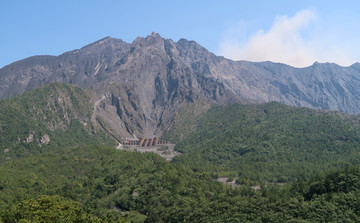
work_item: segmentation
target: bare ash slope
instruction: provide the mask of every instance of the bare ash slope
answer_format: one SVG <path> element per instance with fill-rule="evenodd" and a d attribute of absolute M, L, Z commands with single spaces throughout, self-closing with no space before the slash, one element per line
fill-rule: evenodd
<path fill-rule="evenodd" d="M 256 63 L 241 61 L 233 61 L 214 55 L 195 42 L 181 39 L 177 42 L 161 38 L 156 32 L 145 38 L 138 37 L 131 43 L 127 43 L 121 40 L 108 37 L 76 50 L 57 56 L 35 56 L 14 63 L 0 69 L 0 98 L 8 98 L 52 82 L 64 82 L 79 85 L 84 88 L 89 88 L 95 91 L 94 99 L 96 119 L 104 124 L 113 133 L 121 137 L 143 136 L 147 137 L 158 136 L 164 131 L 171 126 L 177 109 L 184 104 L 192 102 L 203 97 L 213 103 L 227 104 L 235 102 L 261 102 L 276 101 L 291 105 L 342 111 L 348 113 L 360 113 L 360 64 L 355 64 L 349 67 L 341 67 L 335 64 L 322 64 L 316 63 L 308 68 L 295 68 L 287 65 L 268 62 Z"/>

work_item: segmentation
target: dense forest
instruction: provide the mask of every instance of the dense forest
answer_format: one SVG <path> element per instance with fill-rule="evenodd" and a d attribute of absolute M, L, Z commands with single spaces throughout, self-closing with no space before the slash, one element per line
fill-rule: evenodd
<path fill-rule="evenodd" d="M 336 112 L 321 111 L 304 108 L 296 108 L 276 103 L 269 103 L 258 105 L 248 105 L 236 104 L 228 106 L 215 106 L 194 118 L 187 118 L 191 112 L 180 112 L 176 125 L 167 135 L 171 140 L 177 142 L 176 149 L 184 154 L 177 157 L 172 161 L 189 166 L 195 170 L 208 172 L 215 176 L 226 176 L 237 177 L 239 183 L 246 184 L 257 184 L 267 182 L 291 182 L 298 179 L 308 179 L 319 171 L 341 168 L 360 164 L 360 121 L 359 117 L 344 114 Z"/>
<path fill-rule="evenodd" d="M 33 222 L 37 219 L 55 219 L 70 219 L 74 222 L 102 222 L 124 222 L 128 221 L 139 222 L 247 222 L 356 222 L 360 217 L 359 207 L 360 203 L 360 168 L 356 167 L 343 169 L 312 177 L 309 181 L 297 181 L 282 187 L 275 186 L 268 186 L 259 191 L 244 186 L 233 188 L 215 181 L 207 173 L 195 172 L 182 164 L 168 163 L 162 158 L 153 153 L 134 153 L 115 150 L 111 147 L 97 146 L 80 146 L 62 150 L 57 150 L 14 161 L 7 162 L 0 167 L 0 192 L 1 222 L 16 222 L 22 219 Z"/>
<path fill-rule="evenodd" d="M 154 153 L 141 153 L 116 150 L 112 139 L 91 123 L 92 109 L 89 96 L 80 88 L 65 84 L 52 84 L 17 97 L 0 101 L 0 222 L 356 222 L 360 217 L 360 117 L 332 112 L 290 107 L 277 103 L 270 103 L 258 105 L 246 105 L 236 104 L 228 106 L 211 105 L 206 101 L 199 101 L 181 108 L 175 120 L 175 126 L 164 136 L 177 144 L 175 149 L 183 153 L 170 162 Z M 217 177 L 229 177 L 229 181 L 236 180 L 237 184 L 230 186 L 217 181 Z M 260 185 L 258 190 L 252 189 L 251 185 Z"/>

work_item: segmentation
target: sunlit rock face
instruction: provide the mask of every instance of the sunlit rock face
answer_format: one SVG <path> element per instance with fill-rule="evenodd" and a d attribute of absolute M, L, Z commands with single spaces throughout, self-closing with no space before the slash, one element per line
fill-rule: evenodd
<path fill-rule="evenodd" d="M 247 103 L 254 103 L 276 101 L 289 105 L 341 111 L 356 114 L 360 114 L 360 64 L 355 64 L 349 67 L 342 67 L 335 64 L 324 64 L 314 63 L 311 67 L 301 68 L 296 68 L 283 64 L 267 62 L 256 63 L 244 61 L 232 61 L 225 58 L 216 56 L 195 42 L 181 39 L 177 42 L 163 38 L 155 32 L 145 38 L 138 37 L 131 43 L 127 43 L 121 40 L 108 37 L 88 45 L 78 50 L 67 52 L 59 56 L 35 56 L 11 64 L 0 69 L 0 98 L 8 98 L 52 82 L 64 82 L 78 85 L 85 88 L 94 90 L 93 99 L 96 115 L 109 124 L 112 130 L 122 137 L 151 137 L 161 135 L 172 123 L 179 107 L 187 103 L 192 103 L 200 98 L 207 100 L 211 103 L 226 104 L 238 102 Z"/>

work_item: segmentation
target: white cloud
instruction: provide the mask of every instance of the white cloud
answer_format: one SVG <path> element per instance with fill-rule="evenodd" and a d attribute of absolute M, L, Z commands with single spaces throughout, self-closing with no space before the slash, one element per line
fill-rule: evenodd
<path fill-rule="evenodd" d="M 264 61 L 269 61 L 285 63 L 297 67 L 303 67 L 308 66 L 316 61 L 325 62 L 336 62 L 343 65 L 347 65 L 351 64 L 350 60 L 344 55 L 347 55 L 338 48 L 326 47 L 322 41 L 323 36 L 315 36 L 314 39 L 306 39 L 303 34 L 307 32 L 309 27 L 316 19 L 316 13 L 312 10 L 301 10 L 292 17 L 284 16 L 277 16 L 271 28 L 267 31 L 260 30 L 244 40 L 244 34 L 241 36 L 241 30 L 233 29 L 225 33 L 225 38 L 220 44 L 220 54 L 228 58 L 235 60 Z M 241 29 L 246 28 L 244 21 L 241 21 L 240 26 L 236 29 Z"/>

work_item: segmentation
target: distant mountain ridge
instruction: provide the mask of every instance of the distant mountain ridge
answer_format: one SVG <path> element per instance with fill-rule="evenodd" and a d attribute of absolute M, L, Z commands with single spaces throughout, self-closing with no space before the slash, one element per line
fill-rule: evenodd
<path fill-rule="evenodd" d="M 123 137 L 143 136 L 148 137 L 162 134 L 173 123 L 176 110 L 183 105 L 201 99 L 207 99 L 209 103 L 228 104 L 236 102 L 257 103 L 275 101 L 290 105 L 320 109 L 335 110 L 353 114 L 360 114 L 360 63 L 347 67 L 343 67 L 328 63 L 323 64 L 317 63 L 305 68 L 295 68 L 284 64 L 268 62 L 261 62 L 233 61 L 213 54 L 195 42 L 182 39 L 176 42 L 162 38 L 158 33 L 153 33 L 145 38 L 138 37 L 131 44 L 118 39 L 107 37 L 77 50 L 71 51 L 58 56 L 35 56 L 11 64 L 0 69 L 0 98 L 8 98 L 52 82 L 62 82 L 76 84 L 84 88 L 92 88 L 96 93 L 93 101 L 98 103 L 96 109 L 99 116 L 110 124 L 110 128 L 119 135 Z"/>

